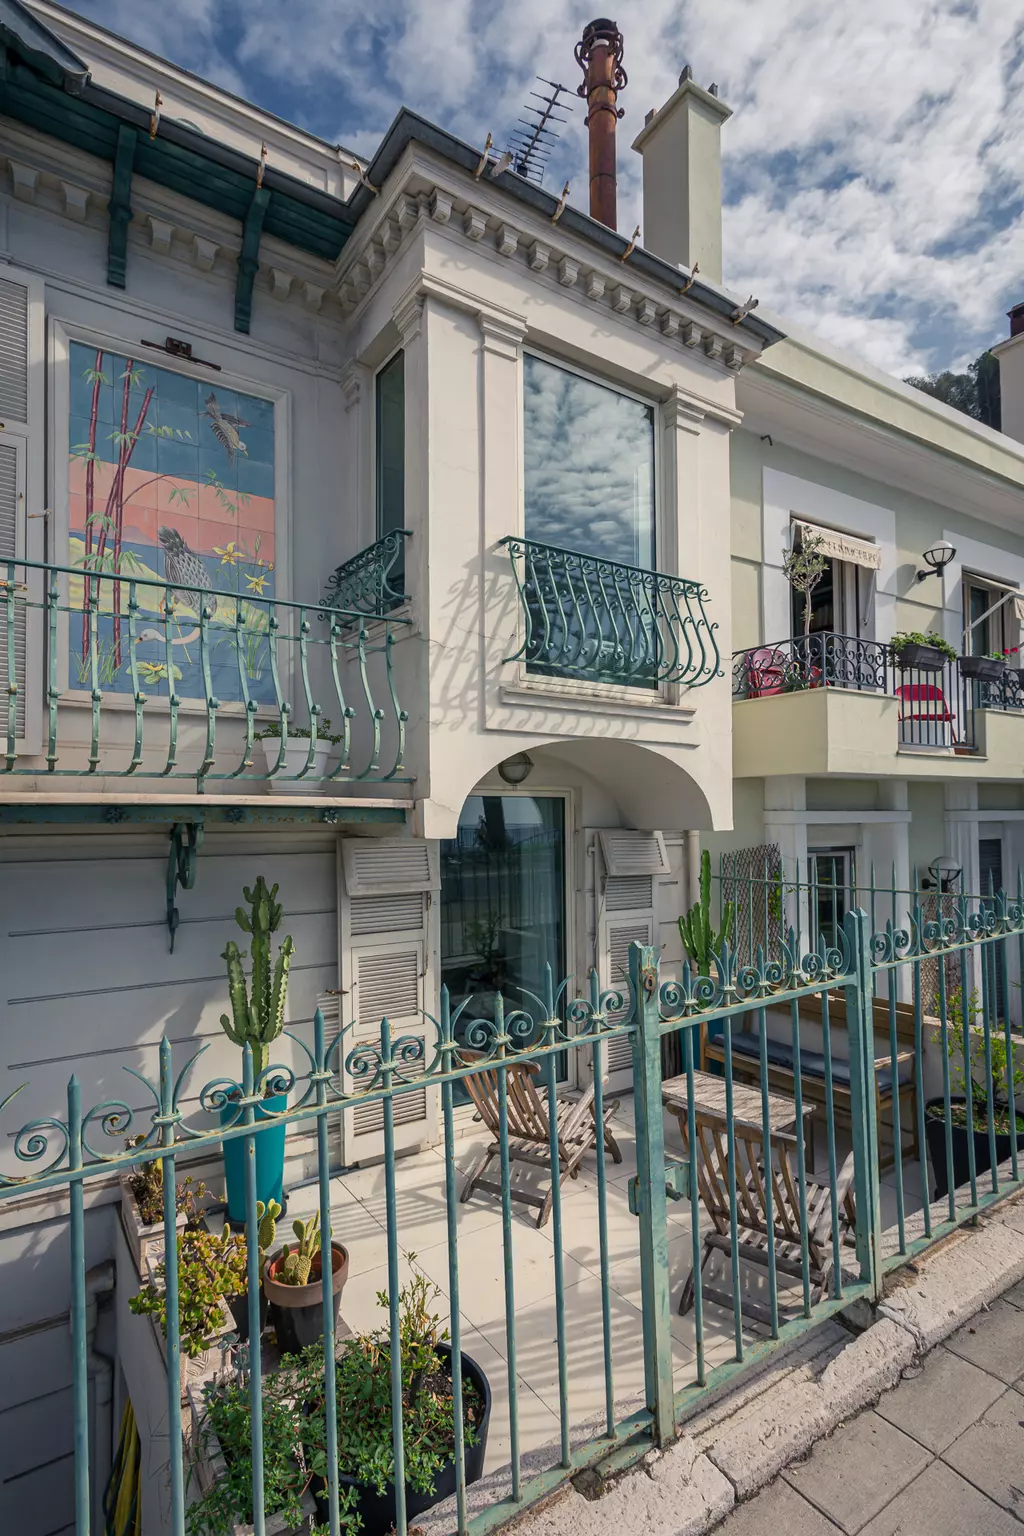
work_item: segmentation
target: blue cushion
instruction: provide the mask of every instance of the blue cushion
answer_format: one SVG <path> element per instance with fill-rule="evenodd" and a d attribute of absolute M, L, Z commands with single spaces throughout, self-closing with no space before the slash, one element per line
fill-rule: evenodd
<path fill-rule="evenodd" d="M 767 1061 L 773 1065 L 793 1070 L 793 1053 L 791 1044 L 768 1037 L 766 1048 Z M 732 1037 L 732 1048 L 735 1053 L 756 1058 L 760 1058 L 760 1042 L 758 1034 L 748 1031 L 736 1031 Z M 802 1048 L 800 1054 L 801 1075 L 825 1079 L 825 1061 L 823 1053 Z M 832 1077 L 834 1083 L 849 1088 L 851 1077 L 850 1063 L 848 1059 L 832 1055 Z M 881 1094 L 889 1094 L 892 1084 L 892 1071 L 890 1063 L 875 1069 Z"/>

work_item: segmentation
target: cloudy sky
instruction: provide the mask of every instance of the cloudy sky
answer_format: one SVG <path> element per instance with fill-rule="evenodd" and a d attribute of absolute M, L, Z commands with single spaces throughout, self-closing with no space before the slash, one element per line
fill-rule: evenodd
<path fill-rule="evenodd" d="M 629 85 L 622 97 L 620 227 L 630 231 L 640 216 L 639 159 L 628 147 L 649 108 L 668 98 L 686 61 L 702 85 L 714 80 L 735 114 L 724 130 L 726 282 L 777 313 L 899 375 L 965 363 L 1008 331 L 1004 311 L 1024 293 L 1024 0 L 654 0 L 618 0 L 613 12 L 625 36 Z M 402 103 L 477 144 L 491 131 L 502 145 L 538 72 L 575 88 L 580 78 L 572 49 L 592 11 L 553 0 L 197 0 L 159 6 L 153 0 L 71 0 L 73 8 L 328 139 L 369 155 Z M 555 191 L 568 175 L 574 202 L 586 207 L 586 155 L 582 103 L 578 102 L 548 179 Z"/>

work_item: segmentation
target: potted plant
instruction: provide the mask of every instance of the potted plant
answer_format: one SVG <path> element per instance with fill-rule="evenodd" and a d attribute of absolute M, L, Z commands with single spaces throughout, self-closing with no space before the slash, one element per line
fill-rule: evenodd
<path fill-rule="evenodd" d="M 213 1358 L 220 1340 L 233 1333 L 233 1319 L 227 1305 L 228 1299 L 245 1293 L 247 1284 L 245 1239 L 225 1225 L 220 1234 L 213 1234 L 204 1225 L 192 1225 L 178 1235 L 178 1282 L 181 1391 L 185 1396 L 190 1361 L 198 1366 L 198 1375 L 206 1374 L 217 1361 Z M 137 1294 L 129 1299 L 129 1308 L 135 1315 L 148 1315 L 166 1341 L 166 1314 L 165 1261 L 150 1266 L 150 1277 Z"/>
<path fill-rule="evenodd" d="M 251 937 L 251 988 L 247 988 L 242 962 L 246 954 L 230 939 L 222 956 L 227 965 L 232 1014 L 221 1014 L 221 1026 L 233 1044 L 251 1047 L 255 1085 L 259 1085 L 269 1064 L 269 1047 L 282 1033 L 288 976 L 294 946 L 291 936 L 283 938 L 271 978 L 271 937 L 281 922 L 282 904 L 276 902 L 277 884 L 270 890 L 261 875 L 252 890 L 244 888 L 243 895 L 251 910 L 236 908 L 237 925 Z M 286 1127 L 284 1122 L 262 1130 L 255 1138 L 257 1199 L 268 1207 L 272 1201 L 284 1208 L 283 1181 Z M 223 1153 L 229 1220 L 241 1226 L 246 1220 L 245 1139 L 238 1137 L 223 1142 Z M 256 1121 L 285 1112 L 288 1096 L 273 1091 L 272 1075 L 263 1081 L 263 1105 L 256 1110 Z M 225 1103 L 221 1110 L 221 1123 L 229 1126 L 238 1122 L 237 1100 Z"/>
<path fill-rule="evenodd" d="M 1007 668 L 1006 659 L 1002 651 L 979 655 L 963 655 L 959 659 L 961 673 L 964 677 L 983 682 L 999 682 Z"/>
<path fill-rule="evenodd" d="M 163 1165 L 161 1158 L 153 1158 L 121 1173 L 121 1211 L 122 1227 L 140 1279 L 147 1273 L 149 1259 L 156 1261 L 164 1254 Z M 198 1201 L 206 1195 L 205 1184 L 196 1184 L 189 1175 L 177 1186 L 175 1194 L 176 1216 L 176 1231 L 182 1231 L 190 1220 L 197 1221 L 199 1216 Z M 126 1140 L 126 1149 L 130 1150 L 146 1143 L 145 1133 Z"/>
<path fill-rule="evenodd" d="M 413 1517 L 455 1493 L 454 1430 L 451 1348 L 430 1305 L 441 1292 L 419 1273 L 400 1292 L 400 1331 L 407 1515 Z M 336 1366 L 337 1422 L 347 1428 L 337 1450 L 341 1503 L 349 1521 L 359 1518 L 361 1536 L 385 1536 L 396 1524 L 391 1399 L 391 1355 L 389 1330 L 384 1327 L 349 1340 Z M 322 1345 L 306 1350 L 302 1358 L 306 1418 L 305 1429 L 307 1460 L 317 1474 L 312 1484 L 319 1521 L 327 1520 L 326 1473 L 326 1427 L 324 1405 L 324 1361 Z M 491 1404 L 490 1388 L 483 1370 L 466 1354 L 461 1354 L 466 1483 L 471 1484 L 482 1476 Z M 388 1294 L 379 1292 L 378 1303 L 387 1309 Z"/>
<path fill-rule="evenodd" d="M 970 1023 L 965 1034 L 960 988 L 951 991 L 947 999 L 948 1039 L 952 1085 L 957 1091 L 950 1097 L 954 1188 L 970 1183 L 970 1158 L 967 1113 L 967 1091 L 971 1094 L 973 1146 L 976 1178 L 992 1170 L 991 1149 L 988 1131 L 988 1104 L 983 1031 L 976 1025 L 982 1014 L 976 990 L 971 992 L 968 1004 Z M 990 1043 L 993 1091 L 993 1116 L 997 1165 L 1011 1156 L 1011 1139 L 1015 1133 L 1018 1149 L 1024 1149 L 1024 1116 L 1016 1110 L 1015 1098 L 1024 1086 L 1024 1072 L 1008 1054 L 1004 1033 L 993 1025 Z M 926 1102 L 925 1125 L 928 1152 L 935 1178 L 934 1199 L 944 1198 L 949 1192 L 944 1096 Z"/>
<path fill-rule="evenodd" d="M 946 660 L 957 660 L 957 651 L 943 637 L 931 631 L 926 632 L 897 632 L 890 640 L 890 649 L 894 658 L 902 668 L 926 671 L 940 671 Z"/>
<path fill-rule="evenodd" d="M 268 775 L 274 774 L 268 781 L 270 787 L 301 794 L 318 792 L 327 773 L 328 764 L 333 748 L 343 741 L 342 736 L 331 732 L 331 721 L 327 716 L 318 721 L 312 764 L 306 771 L 309 760 L 309 744 L 312 734 L 311 727 L 288 725 L 283 764 L 278 772 L 273 772 L 281 759 L 282 726 L 280 721 L 271 722 L 254 734 L 253 740 L 261 744 Z"/>
<path fill-rule="evenodd" d="M 252 1496 L 251 1406 L 247 1374 L 239 1373 L 189 1388 L 190 1430 L 188 1488 L 197 1488 L 200 1496 L 191 1504 L 187 1515 L 189 1536 L 239 1536 L 252 1530 L 253 1513 Z M 294 1383 L 285 1372 L 263 1378 L 262 1388 L 263 1465 L 265 1536 L 292 1536 L 305 1531 L 315 1508 L 309 1488 L 310 1474 L 303 1457 L 301 1404 L 295 1398 Z"/>
<path fill-rule="evenodd" d="M 299 1242 L 284 1247 L 272 1260 L 265 1271 L 264 1286 L 270 1308 L 270 1315 L 282 1353 L 297 1354 L 323 1336 L 322 1257 L 319 1214 L 305 1220 L 295 1219 L 292 1228 Z M 348 1252 L 341 1244 L 332 1241 L 332 1290 L 335 1327 L 338 1321 L 341 1295 L 348 1276 Z"/>
<path fill-rule="evenodd" d="M 799 543 L 786 553 L 783 560 L 783 573 L 793 590 L 801 595 L 803 600 L 803 644 L 793 646 L 793 664 L 796 676 L 787 678 L 784 692 L 796 691 L 803 686 L 816 686 L 821 680 L 821 670 L 811 667 L 810 625 L 812 617 L 811 594 L 821 581 L 831 562 L 823 551 L 823 540 L 819 534 L 803 533 Z"/>
<path fill-rule="evenodd" d="M 712 959 L 721 954 L 723 946 L 731 939 L 735 914 L 735 903 L 726 900 L 723 907 L 721 927 L 716 931 L 711 922 L 711 864 L 710 853 L 706 848 L 701 854 L 699 885 L 699 902 L 692 907 L 687 915 L 678 918 L 680 937 L 689 962 L 699 976 L 710 977 Z"/>

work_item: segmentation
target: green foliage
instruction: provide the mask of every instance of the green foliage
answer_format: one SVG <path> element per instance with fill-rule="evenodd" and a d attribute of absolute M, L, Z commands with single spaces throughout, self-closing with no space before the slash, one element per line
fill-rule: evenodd
<path fill-rule="evenodd" d="M 701 976 L 711 976 L 711 960 L 731 938 L 735 913 L 734 902 L 726 902 L 723 907 L 721 928 L 716 932 L 711 922 L 710 908 L 711 890 L 711 866 L 709 850 L 703 850 L 701 855 L 700 898 L 687 915 L 678 919 L 680 935 L 690 962 Z"/>
<path fill-rule="evenodd" d="M 811 615 L 810 594 L 820 582 L 829 565 L 829 559 L 822 551 L 823 540 L 820 535 L 806 533 L 801 536 L 800 544 L 786 553 L 783 562 L 783 572 L 788 582 L 803 598 L 804 635 L 809 635 Z"/>
<path fill-rule="evenodd" d="M 251 1447 L 251 1416 L 249 1384 L 245 1375 L 209 1384 L 204 1389 L 204 1413 L 193 1452 L 212 1462 L 219 1444 L 227 1471 L 188 1511 L 188 1536 L 233 1536 L 236 1524 L 251 1524 L 253 1519 Z M 311 1476 L 297 1457 L 303 1430 L 301 1402 L 296 1399 L 294 1383 L 286 1372 L 263 1377 L 263 1437 L 264 1509 L 267 1516 L 282 1515 L 289 1530 L 303 1526 L 302 1496 Z M 195 1474 L 194 1460 L 189 1470 L 190 1484 Z"/>
<path fill-rule="evenodd" d="M 299 1241 L 294 1247 L 286 1248 L 283 1263 L 276 1277 L 281 1283 L 292 1286 L 308 1285 L 313 1259 L 321 1249 L 320 1217 L 318 1212 L 306 1220 L 296 1219 L 293 1224 L 293 1230 Z"/>
<path fill-rule="evenodd" d="M 145 1226 L 163 1222 L 163 1159 L 155 1158 L 129 1170 L 127 1181 L 138 1206 L 140 1219 Z M 175 1202 L 177 1212 L 185 1212 L 193 1223 L 198 1220 L 198 1201 L 206 1195 L 206 1186 L 201 1182 L 196 1184 L 189 1175 L 176 1187 Z M 146 1135 L 141 1133 L 125 1141 L 126 1149 L 130 1150 L 145 1143 Z"/>
<path fill-rule="evenodd" d="M 997 430 L 1001 428 L 1000 376 L 998 359 L 989 351 L 985 351 L 960 374 L 947 369 L 925 376 L 913 376 L 905 378 L 905 382 Z"/>
<path fill-rule="evenodd" d="M 248 1040 L 252 1050 L 254 1078 L 257 1083 L 269 1062 L 269 1046 L 282 1033 L 288 975 L 294 947 L 291 936 L 283 938 L 271 980 L 271 937 L 281 922 L 282 905 L 276 902 L 278 884 L 269 890 L 264 878 L 260 875 L 253 890 L 245 887 L 243 894 L 251 909 L 248 913 L 241 906 L 236 909 L 236 921 L 243 932 L 251 934 L 252 976 L 248 990 L 242 964 L 245 954 L 233 940 L 229 940 L 222 956 L 227 965 L 232 1016 L 221 1014 L 221 1024 L 229 1039 L 242 1048 Z"/>
<path fill-rule="evenodd" d="M 342 742 L 343 736 L 331 733 L 331 720 L 326 716 L 319 720 L 317 730 L 317 742 L 336 745 Z M 279 721 L 269 723 L 254 735 L 254 741 L 281 739 L 282 729 Z M 289 723 L 287 735 L 289 740 L 296 739 L 309 740 L 312 729 L 308 726 L 294 726 Z M 263 635 L 259 633 L 257 640 L 262 643 Z"/>
<path fill-rule="evenodd" d="M 971 990 L 968 1001 L 969 1042 L 965 1049 L 965 1026 L 961 988 L 947 992 L 948 1050 L 951 1066 L 951 1084 L 956 1092 L 966 1094 L 969 1081 L 976 1122 L 987 1124 L 988 1103 L 982 1004 L 976 988 Z M 1024 1072 L 1007 1052 L 1005 1032 L 993 1018 L 990 1027 L 990 1047 L 994 1100 L 994 1121 L 997 1134 L 1010 1134 L 1010 1104 L 1024 1088 Z M 1017 1129 L 1024 1131 L 1024 1117 L 1016 1114 Z M 939 1002 L 936 996 L 933 1010 L 939 1015 Z"/>
<path fill-rule="evenodd" d="M 924 633 L 916 632 L 899 632 L 891 637 L 890 648 L 894 656 L 899 657 L 905 648 L 912 644 L 931 646 L 941 651 L 943 655 L 950 659 L 957 659 L 958 651 L 941 636 L 931 631 Z"/>
<path fill-rule="evenodd" d="M 448 1337 L 431 1307 L 441 1291 L 418 1272 L 399 1293 L 403 1417 L 406 1479 L 416 1491 L 429 1492 L 440 1470 L 454 1455 L 454 1408 L 451 1378 L 437 1356 L 437 1345 Z M 384 1493 L 393 1480 L 390 1331 L 385 1326 L 349 1341 L 336 1369 L 339 1471 Z M 305 1350 L 299 1367 L 307 1403 L 306 1434 L 307 1461 L 313 1470 L 327 1476 L 323 1349 L 321 1345 Z M 475 1443 L 483 1409 L 481 1396 L 468 1378 L 463 1379 L 464 1433 L 466 1445 Z M 376 1297 L 382 1309 L 390 1305 L 386 1291 Z"/>
<path fill-rule="evenodd" d="M 200 1226 L 188 1227 L 177 1237 L 180 1341 L 182 1353 L 190 1358 L 199 1358 L 225 1330 L 221 1303 L 224 1299 L 244 1293 L 247 1284 L 245 1236 L 234 1233 L 226 1224 L 219 1236 Z M 166 1318 L 165 1263 L 156 1267 L 156 1280 L 147 1282 L 136 1296 L 129 1299 L 129 1308 L 137 1315 L 152 1315 L 156 1317 L 166 1338 Z"/>

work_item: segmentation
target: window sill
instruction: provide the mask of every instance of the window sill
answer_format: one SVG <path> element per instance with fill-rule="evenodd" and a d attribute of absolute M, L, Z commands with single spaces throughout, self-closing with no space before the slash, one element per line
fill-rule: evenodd
<path fill-rule="evenodd" d="M 652 721 L 688 723 L 696 713 L 694 705 L 669 702 L 662 694 L 647 690 L 615 688 L 595 683 L 562 679 L 556 681 L 522 678 L 517 683 L 500 685 L 500 697 L 503 704 L 526 706 L 548 705 L 601 715 L 608 713 Z"/>

